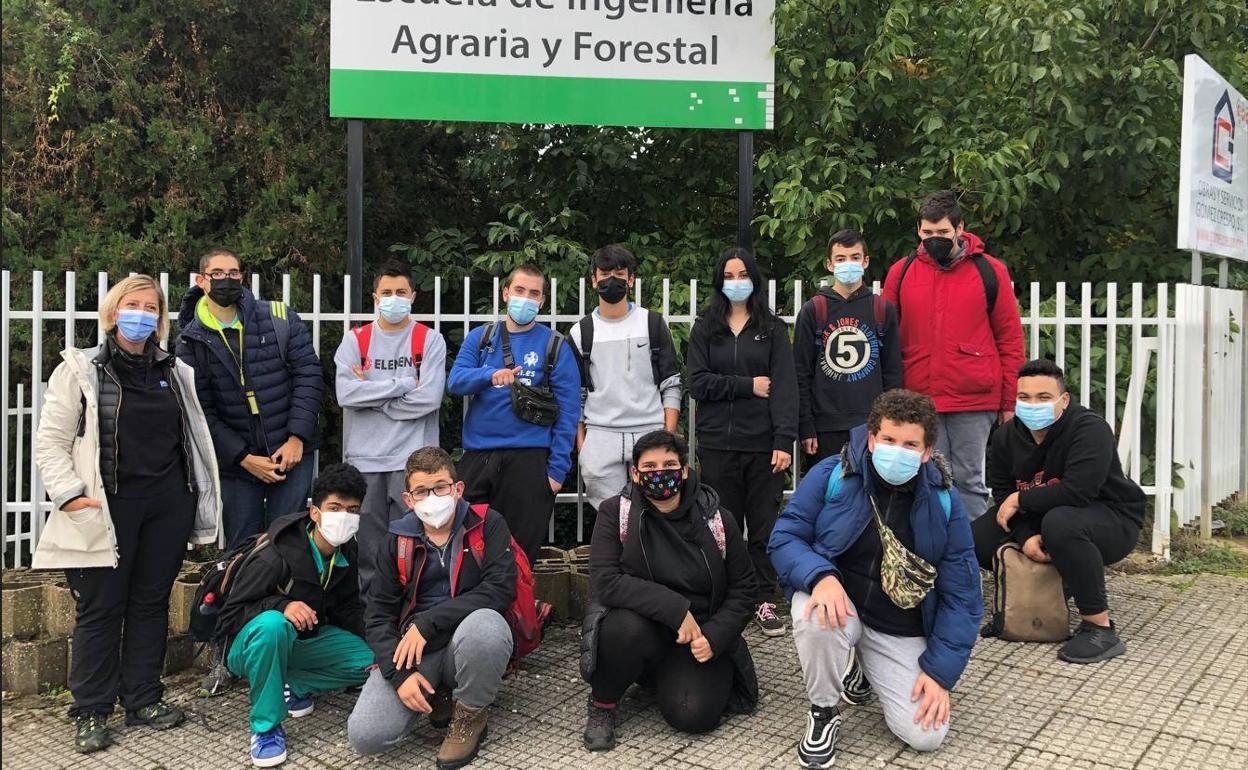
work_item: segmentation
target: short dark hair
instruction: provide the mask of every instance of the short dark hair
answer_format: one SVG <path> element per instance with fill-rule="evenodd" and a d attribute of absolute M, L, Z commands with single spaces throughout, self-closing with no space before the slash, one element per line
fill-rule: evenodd
<path fill-rule="evenodd" d="M 364 477 L 356 467 L 347 463 L 338 463 L 323 467 L 312 485 L 312 504 L 318 507 L 331 495 L 362 502 L 365 496 L 367 487 Z"/>
<path fill-rule="evenodd" d="M 591 255 L 591 271 L 596 270 L 607 272 L 623 269 L 627 270 L 629 275 L 635 275 L 637 263 L 635 256 L 626 248 L 619 244 L 611 244 L 598 249 Z"/>
<path fill-rule="evenodd" d="M 1067 390 L 1063 369 L 1051 360 L 1042 358 L 1026 362 L 1019 370 L 1018 377 L 1051 377 L 1057 381 L 1060 393 Z"/>
<path fill-rule="evenodd" d="M 413 473 L 435 474 L 443 470 L 447 470 L 453 482 L 457 479 L 456 470 L 451 456 L 445 451 L 439 447 L 430 446 L 419 449 L 410 455 L 405 465 L 405 486 Z"/>
<path fill-rule="evenodd" d="M 632 454 L 632 464 L 635 468 L 645 452 L 657 449 L 670 451 L 677 455 L 682 466 L 688 465 L 688 445 L 680 436 L 665 430 L 656 430 L 644 435 L 635 442 Z"/>
<path fill-rule="evenodd" d="M 200 257 L 199 264 L 199 272 L 202 273 L 206 271 L 210 260 L 214 257 L 222 256 L 227 257 L 232 257 L 239 265 L 240 271 L 242 268 L 242 262 L 238 254 L 229 249 L 221 247 L 215 247 L 206 252 Z"/>
<path fill-rule="evenodd" d="M 929 447 L 935 444 L 938 436 L 937 413 L 933 402 L 928 396 L 904 389 L 893 389 L 880 394 L 872 404 L 867 423 L 869 433 L 876 434 L 881 428 L 884 418 L 899 424 L 918 424 L 924 429 L 924 444 Z"/>
<path fill-rule="evenodd" d="M 505 280 L 504 287 L 510 287 L 516 275 L 521 274 L 541 278 L 543 282 L 543 294 L 548 293 L 549 286 L 549 282 L 542 270 L 534 263 L 530 262 L 526 262 L 517 266 L 510 271 Z"/>
<path fill-rule="evenodd" d="M 410 288 L 414 293 L 416 289 L 416 284 L 409 264 L 400 260 L 395 258 L 390 258 L 381 267 L 376 274 L 374 282 L 374 292 L 378 288 L 380 281 L 383 277 L 401 277 L 407 279 Z"/>
<path fill-rule="evenodd" d="M 831 256 L 832 246 L 837 245 L 848 248 L 861 244 L 865 255 L 867 247 L 864 235 L 859 231 L 851 229 L 842 229 L 833 234 L 828 241 L 826 252 L 829 257 Z"/>
<path fill-rule="evenodd" d="M 955 228 L 963 222 L 962 211 L 956 195 L 952 190 L 940 190 L 932 193 L 925 197 L 919 208 L 919 221 L 938 222 L 947 218 Z"/>

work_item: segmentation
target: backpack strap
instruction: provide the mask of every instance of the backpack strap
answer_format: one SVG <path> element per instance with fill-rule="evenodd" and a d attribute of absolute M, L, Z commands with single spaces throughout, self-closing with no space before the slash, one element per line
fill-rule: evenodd
<path fill-rule="evenodd" d="M 813 307 L 815 319 L 815 329 L 817 338 L 821 337 L 828 325 L 829 321 L 829 307 L 828 298 L 820 293 L 816 293 L 812 298 Z"/>
<path fill-rule="evenodd" d="M 279 301 L 269 301 L 270 314 L 281 359 L 284 363 L 288 361 L 287 356 L 290 333 L 290 327 L 286 303 Z"/>
<path fill-rule="evenodd" d="M 406 587 L 410 580 L 411 561 L 415 543 L 413 537 L 401 535 L 397 537 L 397 551 L 396 558 L 398 571 L 398 575 L 401 586 Z"/>
<path fill-rule="evenodd" d="M 627 538 L 628 527 L 631 510 L 631 497 L 624 495 L 620 495 L 619 516 L 619 539 L 622 544 Z"/>
<path fill-rule="evenodd" d="M 951 512 L 951 496 L 948 489 L 941 487 L 935 491 L 945 517 L 946 521 L 950 520 Z"/>
<path fill-rule="evenodd" d="M 726 560 L 726 537 L 721 509 L 717 509 L 715 513 L 705 519 L 707 526 L 710 531 L 722 558 Z"/>
<path fill-rule="evenodd" d="M 545 376 L 544 383 L 547 388 L 551 387 L 552 376 L 561 350 L 564 337 L 556 331 L 552 329 L 551 334 L 548 340 L 545 358 Z"/>
<path fill-rule="evenodd" d="M 514 369 L 516 365 L 510 344 L 510 336 L 505 324 L 499 324 L 497 327 L 502 346 L 504 366 L 508 369 Z"/>
<path fill-rule="evenodd" d="M 843 475 L 840 464 L 840 457 L 838 456 L 836 461 L 829 476 L 824 496 L 825 505 L 835 499 L 839 491 Z"/>
<path fill-rule="evenodd" d="M 878 338 L 881 344 L 884 342 L 884 333 L 886 318 L 887 301 L 880 294 L 873 294 L 872 299 L 873 319 Z"/>
<path fill-rule="evenodd" d="M 361 368 L 366 370 L 371 368 L 371 360 L 368 354 L 371 343 L 371 338 L 375 322 L 371 322 L 352 329 L 352 332 L 355 336 L 361 361 Z"/>
<path fill-rule="evenodd" d="M 984 287 L 987 313 L 990 318 L 994 310 L 999 289 L 999 283 L 994 269 L 982 253 L 977 253 L 971 256 L 971 260 L 978 272 Z"/>
<path fill-rule="evenodd" d="M 465 539 L 469 550 L 479 566 L 483 564 L 485 551 L 484 527 L 475 527 L 467 532 Z M 489 510 L 489 505 L 485 503 L 470 504 L 470 510 L 484 520 Z"/>
<path fill-rule="evenodd" d="M 662 347 L 663 329 L 662 331 L 663 319 L 659 314 L 647 310 L 647 327 L 652 375 L 656 387 L 660 386 L 663 378 L 660 368 L 660 355 Z"/>
<path fill-rule="evenodd" d="M 590 373 L 590 358 L 592 351 L 594 332 L 592 314 L 584 317 L 578 322 L 579 349 L 574 346 L 583 386 L 587 391 L 593 391 L 594 387 Z"/>
<path fill-rule="evenodd" d="M 419 378 L 423 361 L 423 355 L 427 338 L 430 328 L 418 322 L 413 321 L 414 325 L 410 336 L 412 365 L 417 371 L 417 377 Z"/>
<path fill-rule="evenodd" d="M 911 266 L 917 258 L 917 254 L 911 254 L 905 258 L 899 273 L 897 284 L 897 309 L 899 318 L 901 312 L 902 286 L 905 278 Z"/>

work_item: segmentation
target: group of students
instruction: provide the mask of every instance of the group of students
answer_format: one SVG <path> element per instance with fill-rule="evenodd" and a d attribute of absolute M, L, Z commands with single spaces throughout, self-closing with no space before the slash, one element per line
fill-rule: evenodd
<path fill-rule="evenodd" d="M 1125 651 L 1107 612 L 1103 567 L 1131 551 L 1143 519 L 1144 493 L 1120 471 L 1110 425 L 1071 399 L 1060 368 L 1045 360 L 1023 363 L 1021 326 L 1009 274 L 963 226 L 956 198 L 937 192 L 919 209 L 918 252 L 891 267 L 879 297 L 863 281 L 870 262 L 862 235 L 846 230 L 831 237 L 826 265 L 834 280 L 801 308 L 793 335 L 763 299 L 761 271 L 748 250 L 730 249 L 717 262 L 712 299 L 692 328 L 685 371 L 696 406 L 697 468 L 678 434 L 683 370 L 664 319 L 629 300 L 637 261 L 619 245 L 595 251 L 590 269 L 600 305 L 564 336 L 537 322 L 548 284 L 534 265 L 514 269 L 503 286 L 504 317 L 468 332 L 447 375 L 445 339 L 410 316 L 416 285 L 406 264 L 388 263 L 373 282 L 377 320 L 346 333 L 335 355 L 335 393 L 344 413 L 343 462 L 312 473 L 323 391 L 320 362 L 299 316 L 279 302 L 261 302 L 244 289 L 240 258 L 223 248 L 207 253 L 181 308 L 176 356 L 160 347 L 168 335 L 164 294 L 149 276 L 123 278 L 101 303 L 105 343 L 91 350 L 67 349 L 47 388 L 35 457 L 54 507 L 35 554 L 34 567 L 64 569 L 78 603 L 70 678 L 78 751 L 109 746 L 108 716 L 119 698 L 129 724 L 169 729 L 184 719 L 160 686 L 169 596 L 186 544 L 216 543 L 221 525 L 227 550 L 247 549 L 219 616 L 220 678 L 243 677 L 250 683 L 253 764 L 273 767 L 287 758 L 283 720 L 312 713 L 314 694 L 341 688 L 362 688 L 348 723 L 349 742 L 359 753 L 379 753 L 398 743 L 422 714 L 447 732 L 436 759 L 440 769 L 471 763 L 488 731 L 487 711 L 518 651 L 508 616 L 517 597 L 518 550 L 534 561 L 576 450 L 586 501 L 596 509 L 579 668 L 590 687 L 583 743 L 592 751 L 616 745 L 616 706 L 630 685 L 650 688 L 665 720 L 679 731 L 707 732 L 727 714 L 752 712 L 759 696 L 753 661 L 742 633 L 752 620 L 767 637 L 786 633 L 777 603 L 785 593 L 811 708 L 797 756 L 804 767 L 830 768 L 840 727 L 838 704 L 879 699 L 890 731 L 916 750 L 935 750 L 949 729 L 950 694 L 969 659 L 983 611 L 979 571 L 1005 538 L 1060 571 L 1083 619 L 1058 657 L 1087 664 Z M 439 413 L 445 391 L 468 398 L 459 463 L 439 447 Z M 781 512 L 783 483 L 799 441 L 810 466 Z"/>

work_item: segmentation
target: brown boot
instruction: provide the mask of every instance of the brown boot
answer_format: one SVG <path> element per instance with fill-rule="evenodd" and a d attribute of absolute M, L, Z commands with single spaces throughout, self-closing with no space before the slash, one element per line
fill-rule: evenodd
<path fill-rule="evenodd" d="M 467 765 L 476 757 L 480 746 L 487 734 L 487 716 L 488 706 L 475 709 L 455 701 L 450 728 L 437 754 L 436 765 L 439 770 L 450 770 Z"/>

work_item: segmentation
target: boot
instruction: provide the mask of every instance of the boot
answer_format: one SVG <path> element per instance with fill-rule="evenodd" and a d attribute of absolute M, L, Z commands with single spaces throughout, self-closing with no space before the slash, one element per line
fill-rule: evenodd
<path fill-rule="evenodd" d="M 437 754 L 436 765 L 439 770 L 450 770 L 467 765 L 475 758 L 487 732 L 487 715 L 488 707 L 472 708 L 456 701 L 453 711 L 453 715 L 448 733 Z"/>

